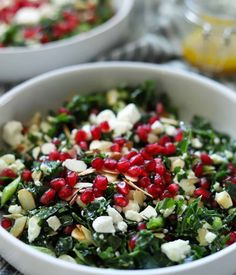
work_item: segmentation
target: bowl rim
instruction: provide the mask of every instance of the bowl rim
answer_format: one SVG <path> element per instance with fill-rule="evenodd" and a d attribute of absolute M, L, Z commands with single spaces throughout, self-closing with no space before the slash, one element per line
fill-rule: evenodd
<path fill-rule="evenodd" d="M 121 6 L 116 10 L 114 15 L 109 19 L 105 22 L 86 32 L 81 33 L 68 38 L 50 42 L 43 44 L 36 45 L 35 47 L 26 47 L 28 46 L 20 47 L 12 47 L 0 48 L 0 56 L 7 54 L 9 55 L 31 53 L 42 52 L 56 49 L 61 48 L 82 42 L 86 40 L 100 35 L 120 24 L 130 13 L 134 5 L 134 0 L 123 0 Z"/>
<path fill-rule="evenodd" d="M 0 97 L 0 108 L 24 91 L 25 88 L 29 88 L 42 82 L 49 81 L 55 77 L 59 77 L 63 75 L 85 71 L 99 70 L 106 69 L 112 70 L 123 69 L 128 69 L 144 70 L 152 72 L 157 72 L 158 75 L 167 74 L 171 77 L 176 77 L 193 81 L 198 83 L 201 85 L 210 87 L 222 96 L 225 96 L 232 100 L 236 103 L 236 94 L 234 91 L 215 81 L 199 75 L 181 70 L 177 71 L 173 68 L 169 68 L 165 65 L 158 65 L 139 62 L 101 62 L 97 63 L 91 63 L 72 66 L 59 69 L 38 76 L 26 81 L 10 90 L 10 91 Z M 202 265 L 212 263 L 236 250 L 236 243 L 204 258 L 187 263 L 168 267 L 148 269 L 138 270 L 128 270 L 101 268 L 94 267 L 71 263 L 61 260 L 40 252 L 14 237 L 0 226 L 0 237 L 23 252 L 48 264 L 52 264 L 70 271 L 78 272 L 79 271 L 96 275 L 127 275 L 125 274 L 134 275 L 136 274 L 141 275 L 149 275 L 174 274 L 177 272 L 186 271 L 186 270 L 190 271 Z"/>

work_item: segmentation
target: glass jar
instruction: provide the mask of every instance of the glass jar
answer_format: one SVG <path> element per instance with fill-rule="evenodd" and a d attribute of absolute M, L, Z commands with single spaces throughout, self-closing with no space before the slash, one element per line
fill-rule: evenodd
<path fill-rule="evenodd" d="M 185 36 L 182 43 L 183 55 L 186 60 L 192 65 L 197 67 L 201 70 L 208 73 L 227 75 L 236 73 L 236 0 L 185 0 L 184 9 L 184 16 L 188 23 L 186 25 Z"/>

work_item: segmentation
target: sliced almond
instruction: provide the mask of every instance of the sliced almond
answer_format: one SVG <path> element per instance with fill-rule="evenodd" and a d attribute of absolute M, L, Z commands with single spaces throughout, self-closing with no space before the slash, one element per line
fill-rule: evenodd
<path fill-rule="evenodd" d="M 138 181 L 138 177 L 132 177 L 127 174 L 124 174 L 125 178 L 129 181 L 133 182 L 137 182 Z"/>
<path fill-rule="evenodd" d="M 92 237 L 91 233 L 87 228 L 82 225 L 76 225 L 76 228 L 72 231 L 71 236 L 81 242 L 91 243 L 92 241 Z"/>
<path fill-rule="evenodd" d="M 27 221 L 27 217 L 23 216 L 24 217 L 21 217 L 15 220 L 15 222 L 13 226 L 10 231 L 11 234 L 16 237 L 19 237 L 22 233 L 25 227 Z"/>
<path fill-rule="evenodd" d="M 117 181 L 117 179 L 118 175 L 116 175 L 108 173 L 104 173 L 103 175 L 107 178 L 108 182 L 109 182 L 113 183 Z"/>
<path fill-rule="evenodd" d="M 161 117 L 160 120 L 162 123 L 168 124 L 176 126 L 180 125 L 178 124 L 180 123 L 176 120 L 171 118 Z"/>
<path fill-rule="evenodd" d="M 65 124 L 63 127 L 63 130 L 66 136 L 70 141 L 71 138 L 71 134 L 69 129 Z"/>
<path fill-rule="evenodd" d="M 82 176 L 92 174 L 97 170 L 93 168 L 89 168 L 87 169 L 86 170 L 79 173 L 77 174 L 80 176 Z"/>
<path fill-rule="evenodd" d="M 18 193 L 18 199 L 21 205 L 24 210 L 31 210 L 35 208 L 36 206 L 34 198 L 31 192 L 30 192 L 26 189 L 21 189 Z"/>
<path fill-rule="evenodd" d="M 74 187 L 74 188 L 78 188 L 79 190 L 82 189 L 89 188 L 93 186 L 93 183 L 85 182 L 78 182 Z"/>
<path fill-rule="evenodd" d="M 128 180 L 124 180 L 126 183 L 135 189 L 140 191 L 144 194 L 152 198 L 153 198 L 152 195 L 147 192 L 136 185 L 132 182 Z"/>
<path fill-rule="evenodd" d="M 118 175 L 119 174 L 118 170 L 112 170 L 104 169 L 100 172 L 103 173 L 107 173 L 113 175 Z"/>
<path fill-rule="evenodd" d="M 3 215 L 3 217 L 16 220 L 17 219 L 21 217 L 23 217 L 23 215 L 21 214 L 9 214 L 7 215 Z"/>

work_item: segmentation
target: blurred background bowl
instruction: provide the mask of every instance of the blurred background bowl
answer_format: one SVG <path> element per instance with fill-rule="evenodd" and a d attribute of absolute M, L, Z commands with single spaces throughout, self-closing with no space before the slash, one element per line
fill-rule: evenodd
<path fill-rule="evenodd" d="M 125 39 L 129 32 L 129 18 L 135 0 L 112 0 L 113 3 L 115 14 L 111 19 L 90 31 L 77 35 L 67 39 L 49 43 L 36 48 L 28 47 L 16 47 L 0 48 L 0 81 L 5 82 L 14 82 L 24 80 L 53 69 L 59 68 L 64 66 L 73 65 L 91 60 L 101 53 L 115 45 L 123 39 Z"/>

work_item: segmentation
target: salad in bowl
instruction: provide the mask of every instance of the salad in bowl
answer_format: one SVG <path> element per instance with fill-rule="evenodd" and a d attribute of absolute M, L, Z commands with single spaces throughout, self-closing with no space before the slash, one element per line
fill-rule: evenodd
<path fill-rule="evenodd" d="M 68 262 L 96 267 L 119 269 L 152 269 L 187 263 L 206 257 L 236 242 L 236 161 L 235 157 L 236 143 L 229 136 L 214 129 L 209 122 L 196 115 L 191 123 L 183 122 L 178 115 L 178 110 L 165 93 L 157 92 L 155 81 L 147 81 L 139 85 L 119 85 L 102 93 L 98 91 L 89 95 L 76 95 L 56 110 L 49 111 L 46 117 L 37 112 L 28 124 L 13 119 L 4 124 L 2 136 L 7 146 L 2 150 L 0 160 L 0 196 L 2 216 L 1 226 L 11 234 L 35 249 Z"/>

